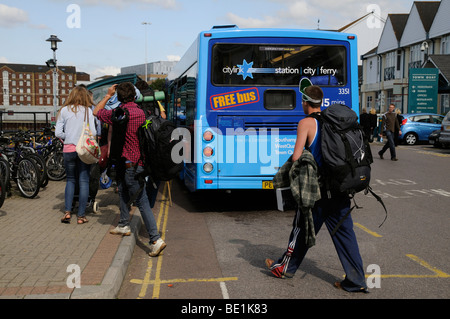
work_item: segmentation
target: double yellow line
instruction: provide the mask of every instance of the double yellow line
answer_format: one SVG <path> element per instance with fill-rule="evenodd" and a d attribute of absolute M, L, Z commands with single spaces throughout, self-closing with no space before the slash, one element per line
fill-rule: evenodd
<path fill-rule="evenodd" d="M 153 265 L 152 264 L 152 258 L 149 259 L 146 272 L 143 280 L 139 280 L 135 279 L 131 280 L 132 283 L 141 284 L 142 286 L 139 294 L 138 299 L 143 299 L 146 295 L 148 286 L 152 284 L 154 285 L 152 299 L 159 298 L 161 281 L 160 277 L 163 257 L 164 256 L 160 255 L 157 262 L 156 269 L 156 275 L 155 280 L 150 280 Z M 166 194 L 170 191 L 171 182 L 168 183 L 166 183 L 163 191 L 162 200 L 158 217 L 157 222 L 158 229 L 159 229 L 161 234 L 161 238 L 165 241 L 165 236 L 167 224 L 169 207 L 169 199 Z"/>
<path fill-rule="evenodd" d="M 218 282 L 235 281 L 239 279 L 236 277 L 206 278 L 175 279 L 165 280 L 161 279 L 161 272 L 163 257 L 163 255 L 159 255 L 156 266 L 155 280 L 151 280 L 151 274 L 153 270 L 153 258 L 150 258 L 147 265 L 147 269 L 143 280 L 137 279 L 133 279 L 129 282 L 142 285 L 138 298 L 141 299 L 146 296 L 149 285 L 153 285 L 152 299 L 158 299 L 160 296 L 160 290 L 161 284 L 183 283 L 198 282 Z M 157 221 L 158 228 L 161 233 L 161 238 L 165 241 L 165 236 L 168 218 L 170 195 L 170 190 L 171 182 L 165 184 L 162 196 L 162 200 Z"/>

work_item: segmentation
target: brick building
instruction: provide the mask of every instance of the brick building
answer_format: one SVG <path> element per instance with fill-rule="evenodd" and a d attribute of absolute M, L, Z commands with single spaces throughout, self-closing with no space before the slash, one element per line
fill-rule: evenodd
<path fill-rule="evenodd" d="M 0 83 L 1 87 L 0 94 L 0 107 L 17 106 L 49 106 L 53 105 L 53 72 L 51 68 L 41 65 L 17 64 L 3 64 L 0 64 Z M 58 66 L 58 90 L 59 104 L 63 105 L 70 92 L 77 82 L 77 74 L 75 66 Z"/>

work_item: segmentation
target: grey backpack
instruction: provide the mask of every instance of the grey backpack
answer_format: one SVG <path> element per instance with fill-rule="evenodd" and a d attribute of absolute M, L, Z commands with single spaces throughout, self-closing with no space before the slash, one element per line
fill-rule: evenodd
<path fill-rule="evenodd" d="M 322 180 L 327 190 L 331 192 L 346 193 L 353 198 L 355 194 L 364 190 L 366 194 L 369 192 L 381 203 L 387 213 L 385 206 L 380 197 L 374 193 L 370 187 L 371 167 L 373 160 L 369 143 L 358 121 L 358 116 L 352 109 L 345 105 L 339 104 L 334 104 L 322 111 L 320 115 L 316 113 L 311 114 L 310 116 L 317 119 L 321 125 L 321 145 L 323 164 L 321 170 Z M 353 208 L 360 208 L 355 205 L 346 216 L 350 213 Z M 335 232 L 341 223 L 335 227 Z"/>

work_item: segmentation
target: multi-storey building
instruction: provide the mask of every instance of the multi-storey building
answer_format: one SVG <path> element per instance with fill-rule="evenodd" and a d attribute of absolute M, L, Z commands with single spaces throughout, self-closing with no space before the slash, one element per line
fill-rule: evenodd
<path fill-rule="evenodd" d="M 6 64 L 4 63 L 0 65 L 0 82 L 1 86 L 0 95 L 0 107 L 15 106 L 53 106 L 53 70 L 47 66 L 22 64 Z M 77 77 L 76 68 L 72 66 L 58 66 L 58 87 L 57 94 L 59 101 L 59 105 L 63 105 L 71 90 L 77 84 Z"/>
<path fill-rule="evenodd" d="M 441 1 L 414 1 L 409 14 L 389 14 L 377 47 L 362 56 L 363 66 L 363 72 L 361 88 L 361 108 L 374 108 L 379 112 L 385 112 L 389 104 L 393 103 L 404 113 L 409 112 L 408 106 L 409 90 L 409 77 L 411 69 L 426 68 L 434 68 L 439 70 L 439 82 L 436 112 L 443 113 L 450 111 L 449 103 L 450 83 L 450 20 L 448 16 L 450 9 L 450 0 Z"/>
<path fill-rule="evenodd" d="M 155 62 L 147 63 L 147 81 L 152 81 L 157 79 L 166 78 L 168 74 L 172 71 L 174 67 L 177 63 L 176 61 L 159 61 Z M 121 74 L 129 74 L 134 73 L 138 75 L 143 79 L 145 79 L 146 70 L 145 69 L 146 64 L 141 64 L 139 65 L 129 66 L 121 68 Z"/>

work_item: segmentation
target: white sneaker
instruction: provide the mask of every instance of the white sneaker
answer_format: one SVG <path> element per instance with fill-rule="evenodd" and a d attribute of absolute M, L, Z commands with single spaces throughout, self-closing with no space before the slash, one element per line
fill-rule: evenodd
<path fill-rule="evenodd" d="M 131 232 L 130 226 L 117 226 L 116 228 L 110 231 L 110 234 L 117 235 L 128 236 L 132 233 Z"/>
<path fill-rule="evenodd" d="M 149 256 L 154 257 L 159 255 L 162 250 L 166 247 L 166 244 L 160 237 L 157 241 L 150 245 L 150 251 Z"/>

